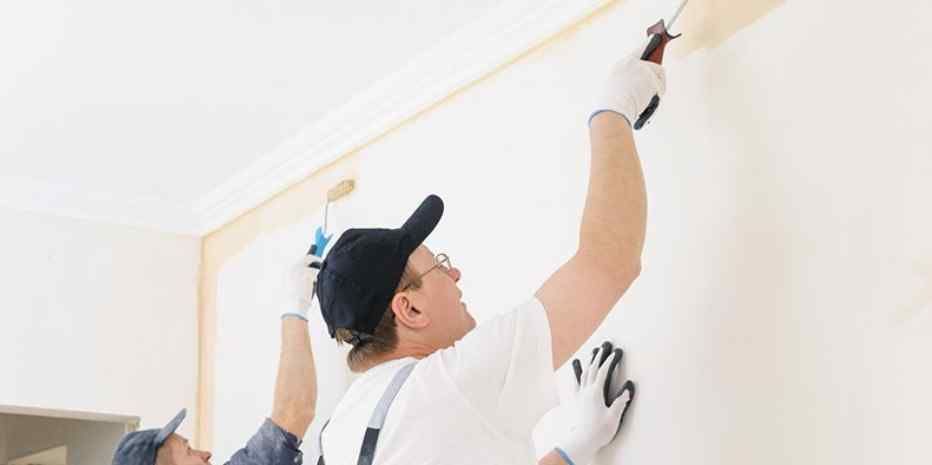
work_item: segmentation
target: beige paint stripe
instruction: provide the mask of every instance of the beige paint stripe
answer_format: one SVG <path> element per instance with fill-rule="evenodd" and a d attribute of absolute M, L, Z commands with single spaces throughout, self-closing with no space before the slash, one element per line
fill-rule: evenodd
<path fill-rule="evenodd" d="M 215 374 L 214 369 L 217 316 L 216 312 L 218 276 L 227 261 L 245 249 L 260 236 L 290 226 L 318 213 L 323 206 L 329 189 L 346 178 L 355 178 L 357 157 L 347 156 L 272 198 L 206 237 L 202 242 L 202 271 L 199 292 L 199 362 L 198 366 L 197 423 L 193 442 L 200 448 L 209 450 L 212 446 L 213 396 L 214 389 L 224 387 L 215 385 Z"/>
<path fill-rule="evenodd" d="M 690 0 L 684 11 L 671 32 L 677 34 L 682 33 L 683 37 L 673 42 L 669 47 L 675 56 L 682 56 L 702 48 L 715 48 L 744 28 L 770 13 L 775 8 L 783 4 L 786 0 Z"/>

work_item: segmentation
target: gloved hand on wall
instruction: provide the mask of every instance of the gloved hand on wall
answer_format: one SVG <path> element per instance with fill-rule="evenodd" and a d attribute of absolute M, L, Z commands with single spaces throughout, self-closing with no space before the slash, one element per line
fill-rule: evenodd
<path fill-rule="evenodd" d="M 604 85 L 603 90 L 594 110 L 589 119 L 590 123 L 593 117 L 601 112 L 610 111 L 621 114 L 628 120 L 629 124 L 633 124 L 649 104 L 654 96 L 662 97 L 665 91 L 665 74 L 664 69 L 661 65 L 640 59 L 641 51 L 637 50 L 626 58 L 615 64 L 607 80 Z"/>
<path fill-rule="evenodd" d="M 568 465 L 585 465 L 591 462 L 598 451 L 612 441 L 620 428 L 625 413 L 635 394 L 635 385 L 631 380 L 626 381 L 620 389 L 613 389 L 612 383 L 614 371 L 619 368 L 623 355 L 622 349 L 613 349 L 611 342 L 607 342 L 595 351 L 590 362 L 584 368 L 578 360 L 573 361 L 577 382 L 573 398 L 559 407 L 556 416 L 560 431 L 555 449 Z"/>
<path fill-rule="evenodd" d="M 287 275 L 287 288 L 288 296 L 287 305 L 282 314 L 282 318 L 295 317 L 307 321 L 309 310 L 312 306 L 314 285 L 320 266 L 321 258 L 315 255 L 307 254 L 292 264 Z"/>

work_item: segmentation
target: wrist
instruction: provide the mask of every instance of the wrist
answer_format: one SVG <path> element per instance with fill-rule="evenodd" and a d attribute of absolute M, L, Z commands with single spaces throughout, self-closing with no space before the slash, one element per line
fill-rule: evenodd
<path fill-rule="evenodd" d="M 565 463 L 567 465 L 576 465 L 576 463 L 570 458 L 568 454 L 559 447 L 555 447 L 554 450 L 560 457 Z"/>
<path fill-rule="evenodd" d="M 286 319 L 290 318 L 299 319 L 306 321 L 308 321 L 308 310 L 307 306 L 301 305 L 296 305 L 291 309 L 285 310 L 281 315 L 281 319 Z"/>
<path fill-rule="evenodd" d="M 593 112 L 590 116 L 588 120 L 588 125 L 590 128 L 592 127 L 593 119 L 600 115 L 608 113 L 616 115 L 621 117 L 631 128 L 632 124 L 629 117 L 623 113 L 615 110 L 605 108 L 607 109 L 600 109 Z"/>
<path fill-rule="evenodd" d="M 571 441 L 558 444 L 554 447 L 554 451 L 564 459 L 568 465 L 586 465 L 591 463 L 598 448 L 584 443 L 589 441 Z"/>
<path fill-rule="evenodd" d="M 584 453 L 580 451 L 567 450 L 567 449 L 560 447 L 555 447 L 554 449 L 561 458 L 565 461 L 567 465 L 588 465 L 592 463 L 595 457 L 595 453 Z"/>
<path fill-rule="evenodd" d="M 281 314 L 281 320 L 292 319 L 298 319 L 307 322 L 308 320 L 306 312 L 305 313 L 293 312 L 289 311 Z"/>

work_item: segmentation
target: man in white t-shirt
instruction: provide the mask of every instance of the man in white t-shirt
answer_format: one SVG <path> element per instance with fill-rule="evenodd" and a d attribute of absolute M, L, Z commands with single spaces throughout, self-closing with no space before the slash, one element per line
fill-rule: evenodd
<path fill-rule="evenodd" d="M 351 369 L 362 374 L 347 390 L 321 435 L 322 462 L 328 465 L 371 464 L 535 464 L 531 432 L 542 416 L 558 404 L 552 373 L 566 362 L 592 334 L 639 274 L 646 224 L 646 200 L 644 182 L 630 124 L 666 86 L 662 67 L 633 56 L 618 63 L 610 75 L 601 101 L 590 118 L 591 169 L 577 252 L 520 306 L 477 327 L 456 284 L 462 275 L 445 254 L 435 254 L 423 243 L 442 217 L 443 204 L 438 196 L 428 196 L 400 229 L 351 229 L 342 234 L 322 263 L 316 287 L 324 319 L 333 338 L 353 346 L 347 357 Z M 633 383 L 626 383 L 623 396 L 612 388 L 600 362 L 576 373 L 583 388 L 560 419 L 564 431 L 553 448 L 539 463 L 583 465 L 613 438 L 633 392 Z M 602 389 L 606 392 L 594 402 L 591 393 Z M 621 360 L 617 352 L 611 367 Z"/>

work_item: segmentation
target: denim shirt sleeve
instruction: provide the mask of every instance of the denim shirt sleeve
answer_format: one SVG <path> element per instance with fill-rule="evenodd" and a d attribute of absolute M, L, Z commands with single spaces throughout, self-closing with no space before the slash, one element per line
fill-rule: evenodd
<path fill-rule="evenodd" d="M 301 442 L 296 436 L 286 431 L 267 418 L 257 431 L 247 443 L 245 447 L 237 451 L 227 463 L 227 465 L 302 465 L 303 455 L 299 449 Z"/>

